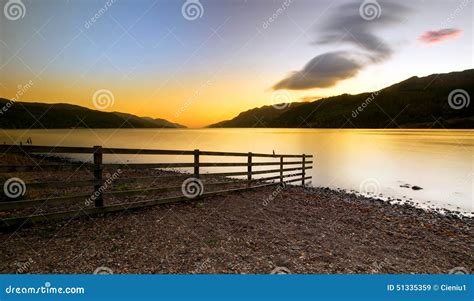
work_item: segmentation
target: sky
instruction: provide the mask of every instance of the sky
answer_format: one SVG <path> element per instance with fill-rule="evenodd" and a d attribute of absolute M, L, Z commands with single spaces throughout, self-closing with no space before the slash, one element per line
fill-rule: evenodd
<path fill-rule="evenodd" d="M 410 77 L 464 70 L 473 68 L 473 0 L 392 1 L 388 0 L 345 1 L 337 0 L 186 0 L 0 0 L 3 13 L 0 17 L 0 97 L 30 102 L 69 103 L 110 112 L 117 111 L 165 119 L 192 127 L 200 127 L 231 118 L 248 109 L 281 102 L 304 101 L 346 93 L 354 94 L 374 91 Z"/>

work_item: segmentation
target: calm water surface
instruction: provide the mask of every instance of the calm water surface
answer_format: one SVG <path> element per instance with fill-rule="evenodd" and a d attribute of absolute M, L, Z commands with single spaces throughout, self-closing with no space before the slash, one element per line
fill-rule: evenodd
<path fill-rule="evenodd" d="M 312 185 L 353 190 L 366 194 L 377 195 L 405 200 L 411 199 L 422 207 L 431 206 L 466 212 L 473 212 L 474 170 L 474 130 L 348 130 L 314 129 L 205 129 L 187 130 L 125 129 L 76 129 L 72 130 L 3 130 L 0 134 L 0 142 L 17 143 L 31 137 L 36 145 L 88 146 L 99 145 L 106 147 L 165 149 L 232 151 L 241 152 L 286 153 L 311 154 L 315 157 L 313 167 L 308 173 L 313 176 Z M 131 156 L 127 157 L 107 156 L 106 161 L 143 162 L 163 162 L 164 156 Z M 191 158 L 185 157 L 172 157 L 173 161 L 190 162 Z M 416 191 L 402 186 L 408 185 L 416 185 L 424 189 Z M 225 158 L 207 158 L 208 161 L 229 160 Z"/>

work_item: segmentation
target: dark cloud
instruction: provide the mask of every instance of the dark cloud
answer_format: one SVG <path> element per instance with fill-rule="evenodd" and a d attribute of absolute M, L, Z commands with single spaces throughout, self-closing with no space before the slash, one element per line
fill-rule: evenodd
<path fill-rule="evenodd" d="M 345 4 L 334 9 L 323 25 L 318 27 L 317 33 L 318 37 L 314 41 L 314 45 L 329 45 L 334 46 L 349 45 L 356 49 L 352 51 L 334 51 L 318 55 L 305 65 L 303 70 L 293 72 L 286 78 L 282 80 L 272 88 L 276 89 L 290 89 L 295 90 L 317 88 L 326 88 L 334 85 L 338 82 L 355 76 L 361 69 L 370 64 L 382 62 L 391 57 L 393 50 L 388 43 L 377 34 L 376 30 L 383 29 L 402 22 L 405 16 L 411 9 L 401 4 L 390 1 L 378 1 L 380 10 L 376 13 L 380 16 L 370 21 L 362 17 L 361 2 Z"/>
<path fill-rule="evenodd" d="M 436 31 L 429 31 L 422 34 L 419 39 L 424 42 L 429 44 L 433 43 L 442 42 L 446 40 L 458 37 L 461 33 L 461 30 L 457 29 L 449 28 L 445 29 L 443 29 Z"/>
<path fill-rule="evenodd" d="M 411 10 L 407 7 L 398 3 L 387 1 L 379 1 L 380 13 L 380 18 L 368 21 L 362 17 L 359 8 L 362 6 L 360 2 L 346 4 L 338 7 L 329 19 L 326 24 L 321 27 L 321 37 L 316 40 L 315 44 L 333 44 L 348 43 L 369 53 L 372 59 L 376 61 L 387 59 L 393 52 L 390 46 L 380 37 L 375 32 L 376 30 L 383 29 L 402 22 L 404 16 Z"/>
<path fill-rule="evenodd" d="M 335 82 L 355 76 L 361 67 L 356 61 L 350 58 L 350 54 L 346 52 L 330 52 L 318 56 L 314 58 L 306 64 L 303 70 L 294 72 L 288 77 L 279 82 L 273 87 L 275 90 L 282 89 L 294 89 L 292 90 L 309 89 L 315 87 L 315 86 L 324 88 L 332 86 Z"/>

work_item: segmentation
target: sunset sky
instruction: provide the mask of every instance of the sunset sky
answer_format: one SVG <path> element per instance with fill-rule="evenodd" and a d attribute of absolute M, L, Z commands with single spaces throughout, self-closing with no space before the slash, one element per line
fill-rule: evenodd
<path fill-rule="evenodd" d="M 377 1 L 379 15 L 372 20 L 362 18 L 360 8 L 363 1 L 295 0 L 278 1 L 268 0 L 199 0 L 178 1 L 152 0 L 42 0 L 22 0 L 24 15 L 16 20 L 6 15 L 8 0 L 0 0 L 3 13 L 0 17 L 0 97 L 14 98 L 20 87 L 32 80 L 33 85 L 18 98 L 23 101 L 75 104 L 95 109 L 93 98 L 96 91 L 105 89 L 113 95 L 114 103 L 103 110 L 126 112 L 144 116 L 164 118 L 191 127 L 200 127 L 234 117 L 243 110 L 270 104 L 275 100 L 300 101 L 339 94 L 372 91 L 411 77 L 462 70 L 473 68 L 473 1 L 462 0 L 400 1 Z M 195 20 L 182 9 L 195 3 L 199 14 Z"/>

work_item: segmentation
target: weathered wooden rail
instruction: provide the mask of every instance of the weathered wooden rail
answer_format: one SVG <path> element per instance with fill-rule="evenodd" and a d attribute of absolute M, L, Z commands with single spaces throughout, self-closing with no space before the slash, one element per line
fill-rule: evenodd
<path fill-rule="evenodd" d="M 114 204 L 104 204 L 104 196 L 130 196 L 147 194 L 151 192 L 169 192 L 182 190 L 184 186 L 153 187 L 145 189 L 118 190 L 104 191 L 103 186 L 107 180 L 103 176 L 104 169 L 128 169 L 132 170 L 149 169 L 192 168 L 193 173 L 179 173 L 168 175 L 137 177 L 122 177 L 114 179 L 114 184 L 121 183 L 141 183 L 154 182 L 158 179 L 181 178 L 193 178 L 202 184 L 200 179 L 210 177 L 217 177 L 227 179 L 223 181 L 205 183 L 206 187 L 219 187 L 234 183 L 246 183 L 244 187 L 217 190 L 208 192 L 201 192 L 191 197 L 203 197 L 220 194 L 259 188 L 274 185 L 299 182 L 304 186 L 311 177 L 306 175 L 306 170 L 312 168 L 312 155 L 299 155 L 203 151 L 197 149 L 193 151 L 181 150 L 130 149 L 114 148 L 104 148 L 100 146 L 88 147 L 67 147 L 0 145 L 0 152 L 4 154 L 36 155 L 85 154 L 92 155 L 92 163 L 84 163 L 62 162 L 56 164 L 12 165 L 0 164 L 0 174 L 7 174 L 12 177 L 22 173 L 40 173 L 46 171 L 75 171 L 87 169 L 91 171 L 93 175 L 91 179 L 79 180 L 34 182 L 24 183 L 25 187 L 40 189 L 83 187 L 93 187 L 93 193 L 71 195 L 56 197 L 46 197 L 27 199 L 10 199 L 0 203 L 0 211 L 12 211 L 44 205 L 61 204 L 67 202 L 90 199 L 93 194 L 94 203 L 92 208 L 88 207 L 74 210 L 10 217 L 0 219 L 0 227 L 10 228 L 38 222 L 77 217 L 83 215 L 90 215 L 144 207 L 173 202 L 188 200 L 190 196 L 183 193 L 179 196 L 155 198 L 139 201 Z M 193 162 L 188 163 L 104 163 L 104 155 L 157 155 L 192 156 Z M 246 157 L 248 162 L 202 162 L 202 157 Z M 245 171 L 201 172 L 203 167 L 246 167 Z M 246 176 L 246 179 L 229 182 L 230 177 Z M 269 169 L 257 170 L 252 167 L 269 167 Z M 263 162 L 256 162 L 257 158 L 267 160 Z M 257 179 L 255 175 L 265 175 Z"/>

